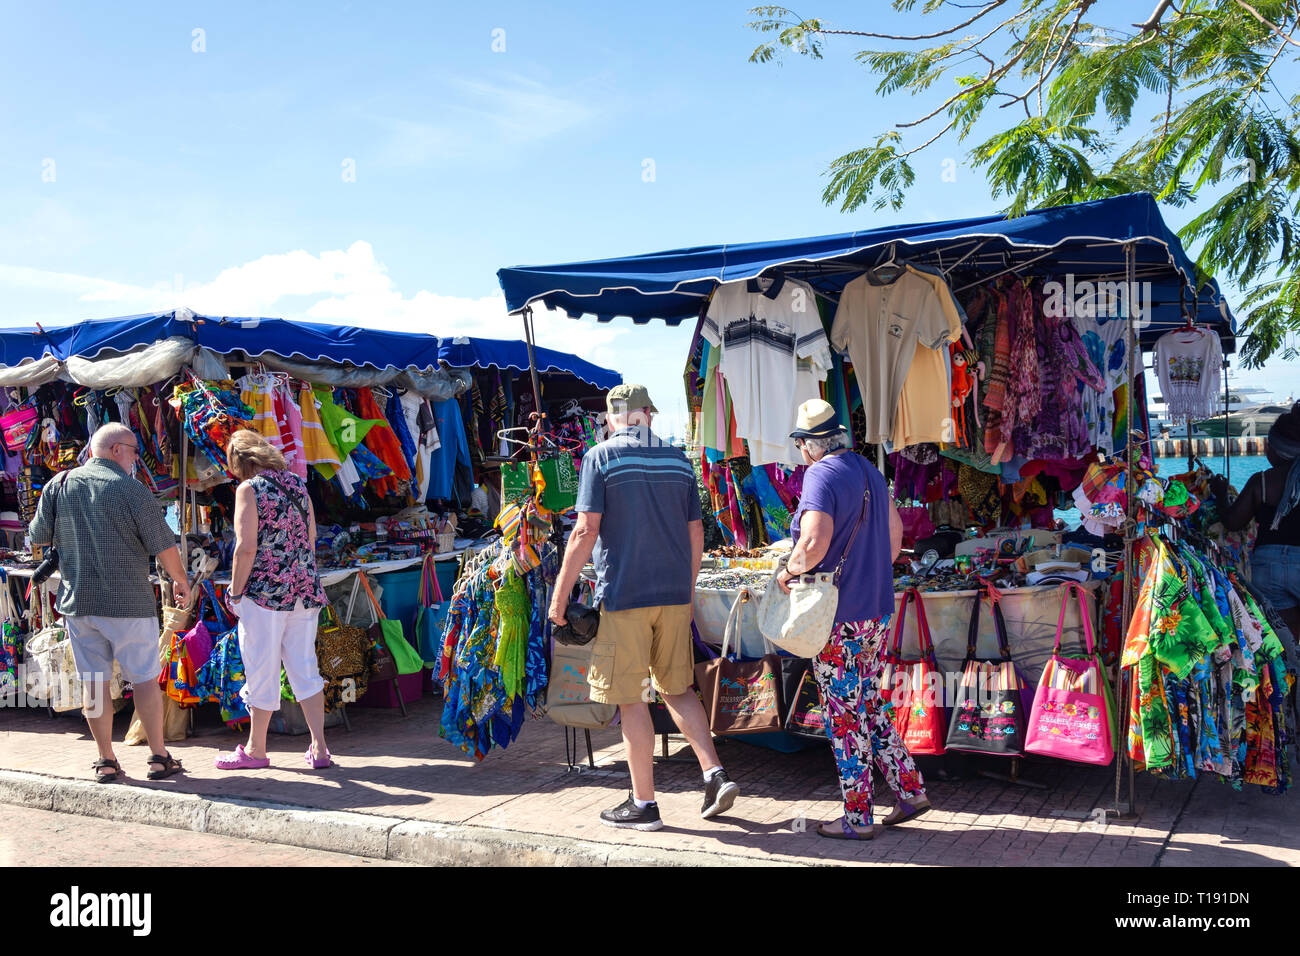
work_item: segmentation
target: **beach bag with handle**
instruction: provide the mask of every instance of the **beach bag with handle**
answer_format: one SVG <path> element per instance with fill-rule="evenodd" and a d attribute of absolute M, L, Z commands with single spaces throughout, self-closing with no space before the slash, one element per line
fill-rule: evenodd
<path fill-rule="evenodd" d="M 1022 755 L 1025 739 L 1025 704 L 1023 696 L 1024 684 L 1017 671 L 1011 656 L 1005 623 L 996 589 L 988 588 L 975 595 L 968 633 L 967 652 L 950 720 L 946 745 L 948 749 L 1012 757 Z M 994 659 L 980 659 L 977 654 L 981 609 L 986 596 L 989 600 L 995 627 L 999 656 Z"/>
<path fill-rule="evenodd" d="M 758 615 L 760 629 L 767 641 L 794 657 L 809 658 L 817 656 L 829 641 L 834 624 L 838 604 L 840 576 L 866 515 L 870 500 L 870 485 L 868 473 L 864 468 L 864 492 L 859 516 L 834 572 L 800 575 L 789 582 L 790 593 L 784 592 L 776 582 L 777 570 L 769 581 Z"/>
<path fill-rule="evenodd" d="M 1114 758 L 1111 716 L 1114 708 L 1108 701 L 1108 686 L 1093 640 L 1093 630 L 1084 590 L 1078 583 L 1072 582 L 1064 586 L 1055 644 L 1040 679 L 1029 719 L 1025 749 L 1029 753 L 1090 764 L 1107 765 Z M 1060 649 L 1066 610 L 1072 596 L 1077 598 L 1082 620 L 1086 658 L 1078 659 L 1061 656 Z"/>
<path fill-rule="evenodd" d="M 386 618 L 378 601 L 375 597 L 364 571 L 359 571 L 356 576 L 369 597 L 375 616 L 375 622 L 370 631 L 372 637 L 389 652 L 395 669 L 394 676 L 416 674 L 423 668 L 424 663 L 419 654 L 405 638 L 401 621 Z M 379 653 L 376 667 L 384 672 L 371 675 L 372 680 L 389 680 L 386 662 L 381 661 L 384 655 Z"/>
<path fill-rule="evenodd" d="M 725 628 L 721 656 L 695 665 L 696 684 L 700 691 L 712 732 L 719 736 L 781 731 L 782 725 L 780 683 L 782 669 L 780 659 L 774 654 L 768 654 L 755 661 L 734 660 L 727 655 L 733 641 L 739 647 L 738 631 L 742 605 L 754 596 L 747 588 L 742 588 L 732 605 Z"/>
<path fill-rule="evenodd" d="M 588 674 L 593 649 L 592 645 L 569 645 L 553 643 L 544 702 L 538 710 L 538 716 L 546 716 L 561 726 L 592 730 L 608 727 L 618 715 L 617 705 L 591 701 Z"/>
<path fill-rule="evenodd" d="M 909 588 L 904 592 L 897 616 L 891 647 L 885 656 L 885 666 L 882 678 L 882 696 L 892 707 L 891 717 L 900 737 L 912 755 L 943 755 L 946 740 L 943 675 L 936 660 L 921 593 L 915 588 Z M 917 658 L 904 658 L 901 649 L 903 627 L 909 603 L 915 602 L 919 645 Z"/>
<path fill-rule="evenodd" d="M 425 665 L 432 668 L 440 662 L 443 649 L 443 639 L 450 602 L 445 600 L 437 578 L 434 555 L 431 551 L 423 560 L 419 599 L 419 609 L 415 620 L 416 640 L 420 656 Z"/>

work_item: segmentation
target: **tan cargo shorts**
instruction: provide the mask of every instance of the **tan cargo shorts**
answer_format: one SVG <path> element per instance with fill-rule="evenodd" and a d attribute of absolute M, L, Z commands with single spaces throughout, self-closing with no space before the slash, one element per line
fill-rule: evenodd
<path fill-rule="evenodd" d="M 601 607 L 600 625 L 593 646 L 588 678 L 592 701 L 617 705 L 653 701 L 655 689 L 665 697 L 684 693 L 692 686 L 694 667 L 691 633 L 692 604 L 684 604 L 613 611 Z"/>

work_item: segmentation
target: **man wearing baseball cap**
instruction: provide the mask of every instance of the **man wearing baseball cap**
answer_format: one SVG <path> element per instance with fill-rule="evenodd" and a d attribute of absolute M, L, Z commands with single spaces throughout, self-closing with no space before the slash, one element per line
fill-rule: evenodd
<path fill-rule="evenodd" d="M 598 577 L 596 600 L 602 611 L 587 679 L 593 701 L 618 705 L 633 787 L 627 801 L 600 814 L 602 823 L 616 827 L 655 831 L 663 826 L 655 798 L 653 778 L 654 730 L 648 706 L 657 690 L 697 756 L 704 775 L 703 817 L 720 815 L 732 806 L 740 790 L 721 767 L 702 704 L 692 689 L 694 666 L 690 625 L 694 587 L 702 559 L 703 531 L 695 474 L 684 453 L 651 433 L 650 424 L 656 410 L 644 385 L 625 384 L 607 394 L 608 439 L 586 453 L 581 466 L 577 506 L 578 521 L 569 541 L 548 613 L 552 623 L 563 624 L 571 592 L 584 565 L 592 558 Z"/>

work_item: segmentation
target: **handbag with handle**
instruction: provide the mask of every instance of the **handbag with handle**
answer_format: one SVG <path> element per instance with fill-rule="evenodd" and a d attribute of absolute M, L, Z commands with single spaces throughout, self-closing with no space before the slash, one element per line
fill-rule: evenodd
<path fill-rule="evenodd" d="M 326 605 L 322 610 L 317 632 L 316 649 L 319 671 L 326 682 L 324 697 L 326 711 L 331 712 L 339 705 L 358 701 L 367 691 L 372 667 L 373 641 L 364 629 L 342 624 L 332 605 Z"/>
<path fill-rule="evenodd" d="M 793 736 L 827 741 L 826 718 L 825 706 L 814 674 L 811 667 L 804 671 L 796 688 L 790 696 L 784 728 L 785 732 Z"/>
<path fill-rule="evenodd" d="M 35 429 L 39 416 L 39 410 L 33 405 L 22 405 L 0 416 L 0 432 L 6 449 L 12 453 L 21 452 L 27 444 L 29 437 Z"/>
<path fill-rule="evenodd" d="M 758 615 L 760 629 L 767 641 L 794 657 L 811 658 L 820 653 L 830 639 L 838 605 L 840 576 L 866 515 L 870 500 L 870 481 L 864 470 L 864 493 L 858 519 L 833 572 L 802 575 L 789 581 L 789 594 L 781 589 L 776 580 L 781 568 L 776 569 L 769 581 Z"/>
<path fill-rule="evenodd" d="M 1025 740 L 1024 686 L 1011 657 L 1006 628 L 996 590 L 987 589 L 975 595 L 968 633 L 967 652 L 948 730 L 947 749 L 1014 757 L 1022 754 Z M 977 654 L 981 606 L 986 596 L 989 600 L 997 638 L 999 655 L 995 660 L 980 659 Z"/>
<path fill-rule="evenodd" d="M 882 696 L 892 707 L 891 717 L 904 744 L 912 755 L 943 755 L 946 741 L 943 674 L 937 663 L 921 594 L 916 588 L 908 588 L 904 593 L 897 617 L 891 647 L 885 657 L 885 666 L 882 678 Z M 919 645 L 917 658 L 903 658 L 901 649 L 903 628 L 908 606 L 912 601 L 916 606 Z"/>
<path fill-rule="evenodd" d="M 433 551 L 425 555 L 422 567 L 418 609 L 415 622 L 416 636 L 420 657 L 427 667 L 434 668 L 441 661 L 446 620 L 451 602 L 444 600 L 437 577 Z"/>
<path fill-rule="evenodd" d="M 544 702 L 538 709 L 538 716 L 546 716 L 562 726 L 584 729 L 602 729 L 609 726 L 618 714 L 617 705 L 592 701 L 587 677 L 593 649 L 591 645 L 554 644 L 552 651 Z"/>
<path fill-rule="evenodd" d="M 404 635 L 401 621 L 386 618 L 370 586 L 367 576 L 364 571 L 359 571 L 356 575 L 370 600 L 376 621 L 369 631 L 377 643 L 386 648 L 395 669 L 394 677 L 418 673 L 423 668 L 424 663 L 418 652 L 409 644 Z M 377 666 L 383 667 L 383 672 L 372 674 L 372 680 L 387 680 L 387 663 L 379 660 L 382 655 L 376 652 Z"/>
<path fill-rule="evenodd" d="M 695 665 L 696 684 L 700 690 L 711 730 L 716 735 L 732 735 L 780 731 L 782 723 L 780 684 L 781 663 L 776 654 L 768 654 L 755 661 L 733 660 L 727 656 L 734 639 L 739 647 L 738 630 L 742 605 L 754 596 L 747 588 L 742 588 L 733 603 L 725 629 L 721 657 Z"/>
<path fill-rule="evenodd" d="M 1092 623 L 1087 607 L 1085 591 L 1076 581 L 1062 586 L 1063 596 L 1054 647 L 1040 678 L 1029 718 L 1025 750 L 1030 753 L 1097 765 L 1108 765 L 1114 756 L 1111 717 L 1115 706 L 1108 700 L 1109 688 L 1094 645 Z M 1060 649 L 1066 611 L 1072 595 L 1077 598 L 1082 620 L 1086 658 L 1078 659 L 1061 656 Z"/>

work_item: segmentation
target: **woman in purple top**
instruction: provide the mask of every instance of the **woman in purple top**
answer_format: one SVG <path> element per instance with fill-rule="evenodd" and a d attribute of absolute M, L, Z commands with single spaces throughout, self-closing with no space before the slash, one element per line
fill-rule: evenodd
<path fill-rule="evenodd" d="M 834 751 L 846 811 L 837 825 L 819 825 L 818 835 L 839 839 L 872 839 L 881 829 L 873 824 L 871 777 L 873 760 L 898 798 L 895 810 L 882 822 L 887 826 L 904 822 L 930 809 L 923 780 L 881 701 L 882 655 L 894 606 L 892 564 L 901 547 L 902 525 L 882 475 L 871 463 L 851 450 L 845 429 L 836 422 L 834 408 L 822 400 L 811 400 L 799 406 L 797 428 L 792 434 L 807 466 L 800 501 L 791 526 L 794 547 L 785 568 L 777 576 L 778 585 L 788 592 L 790 579 L 836 568 L 857 528 L 841 574 L 836 615 L 827 645 L 811 664 L 826 707 L 826 729 Z"/>
<path fill-rule="evenodd" d="M 265 742 L 271 717 L 281 704 L 280 676 L 282 665 L 311 733 L 311 745 L 304 758 L 312 769 L 328 768 L 332 763 L 324 738 L 324 680 L 320 674 L 315 644 L 320 610 L 327 602 L 315 561 L 316 524 L 305 482 L 287 468 L 283 455 L 256 432 L 241 429 L 233 434 L 227 446 L 228 470 L 242 481 L 237 489 L 234 523 L 237 536 L 228 598 L 238 618 L 238 641 L 246 679 L 241 695 L 251 715 L 248 743 L 216 758 L 218 770 L 260 769 L 271 765 Z"/>

